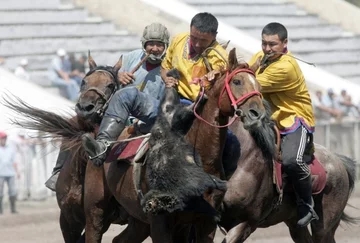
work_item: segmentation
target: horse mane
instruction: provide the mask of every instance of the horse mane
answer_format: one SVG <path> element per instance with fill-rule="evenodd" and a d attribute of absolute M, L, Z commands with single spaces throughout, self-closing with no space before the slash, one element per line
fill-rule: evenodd
<path fill-rule="evenodd" d="M 276 156 L 276 137 L 274 131 L 275 122 L 271 119 L 271 109 L 270 105 L 267 101 L 263 99 L 263 103 L 266 112 L 264 118 L 262 119 L 261 126 L 257 127 L 251 127 L 249 131 L 254 140 L 256 145 L 260 148 L 262 152 L 264 157 L 270 160 L 273 160 Z"/>

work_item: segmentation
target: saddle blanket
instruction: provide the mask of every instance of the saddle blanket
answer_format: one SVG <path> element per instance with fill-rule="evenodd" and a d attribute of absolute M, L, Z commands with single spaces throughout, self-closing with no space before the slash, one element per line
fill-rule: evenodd
<path fill-rule="evenodd" d="M 326 171 L 324 167 L 316 157 L 314 155 L 314 158 L 310 164 L 310 168 L 312 177 L 312 194 L 315 195 L 321 193 L 324 188 L 325 188 L 326 182 Z M 276 161 L 273 161 L 275 170 L 274 177 L 274 182 L 276 186 L 279 193 L 283 188 L 282 168 L 282 164 Z"/>
<path fill-rule="evenodd" d="M 111 162 L 119 160 L 128 160 L 130 163 L 135 162 L 139 159 L 145 154 L 148 149 L 148 138 L 137 138 L 139 139 L 135 139 L 128 142 L 122 142 L 117 144 L 112 148 L 110 153 L 106 160 L 109 162 Z"/>

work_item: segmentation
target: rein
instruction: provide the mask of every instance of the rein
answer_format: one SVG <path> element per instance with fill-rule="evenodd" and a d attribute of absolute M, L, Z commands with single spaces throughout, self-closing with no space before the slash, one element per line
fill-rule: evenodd
<path fill-rule="evenodd" d="M 198 100 L 197 100 L 193 110 L 196 117 L 197 118 L 207 124 L 213 127 L 220 128 L 224 128 L 230 126 L 237 118 L 242 116 L 243 112 L 242 110 L 237 107 L 242 104 L 247 100 L 252 97 L 257 95 L 261 97 L 262 96 L 260 92 L 258 91 L 252 91 L 248 93 L 245 94 L 236 100 L 235 99 L 233 94 L 231 91 L 230 86 L 229 84 L 232 78 L 237 74 L 241 72 L 245 72 L 255 76 L 254 72 L 252 70 L 248 69 L 240 68 L 242 69 L 236 69 L 229 74 L 229 70 L 226 73 L 225 85 L 220 94 L 220 96 L 218 102 L 218 106 L 220 109 L 220 103 L 222 96 L 226 91 L 234 109 L 234 114 L 230 121 L 227 124 L 223 125 L 216 125 L 211 123 L 200 116 L 196 111 L 197 108 L 200 102 L 203 98 L 205 94 L 205 83 L 204 79 L 201 79 L 200 82 L 201 87 L 200 96 Z"/>

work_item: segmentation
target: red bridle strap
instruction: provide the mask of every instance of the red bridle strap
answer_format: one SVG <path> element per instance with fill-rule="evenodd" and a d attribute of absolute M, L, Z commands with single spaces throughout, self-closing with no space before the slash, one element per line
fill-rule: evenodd
<path fill-rule="evenodd" d="M 209 125 L 213 127 L 220 128 L 224 128 L 230 126 L 237 118 L 238 117 L 236 113 L 234 113 L 234 115 L 230 121 L 225 125 L 216 125 L 209 122 L 200 116 L 196 111 L 197 108 L 199 104 L 204 97 L 205 93 L 204 86 L 201 86 L 200 97 L 198 98 L 194 107 L 193 110 L 195 117 L 203 122 L 204 122 Z"/>
<path fill-rule="evenodd" d="M 255 90 L 245 94 L 236 100 L 232 92 L 231 93 L 230 83 L 233 77 L 237 74 L 241 72 L 245 72 L 250 74 L 254 76 L 255 78 L 255 73 L 250 69 L 246 69 L 242 68 L 240 69 L 236 69 L 229 74 L 229 72 L 226 73 L 225 85 L 222 90 L 219 97 L 218 106 L 220 107 L 221 98 L 225 92 L 226 91 L 231 101 L 231 103 L 235 110 L 236 110 L 238 105 L 241 104 L 253 96 L 255 96 L 257 95 L 261 97 L 262 96 L 260 92 Z"/>

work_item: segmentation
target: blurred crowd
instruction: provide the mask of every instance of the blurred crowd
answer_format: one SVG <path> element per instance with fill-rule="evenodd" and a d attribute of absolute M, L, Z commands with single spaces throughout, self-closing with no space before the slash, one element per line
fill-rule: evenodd
<path fill-rule="evenodd" d="M 67 53 L 65 49 L 59 48 L 50 63 L 48 68 L 46 77 L 50 82 L 52 87 L 56 87 L 60 89 L 60 94 L 66 98 L 72 101 L 76 101 L 78 94 L 81 82 L 86 73 L 85 68 L 86 70 L 87 56 L 84 54 L 77 55 L 74 53 Z M 32 80 L 31 74 L 29 72 L 28 68 L 31 63 L 29 63 L 28 59 L 24 58 L 20 60 L 18 65 L 14 71 L 14 74 L 20 78 L 26 80 Z M 7 61 L 5 59 L 0 57 L 0 65 L 4 64 Z"/>
<path fill-rule="evenodd" d="M 360 116 L 360 104 L 354 104 L 352 101 L 352 97 L 348 94 L 346 90 L 341 90 L 340 94 L 336 94 L 333 89 L 328 89 L 326 94 L 319 90 L 313 95 L 312 100 L 315 116 L 317 122 L 339 122 L 343 120 L 359 120 Z"/>

